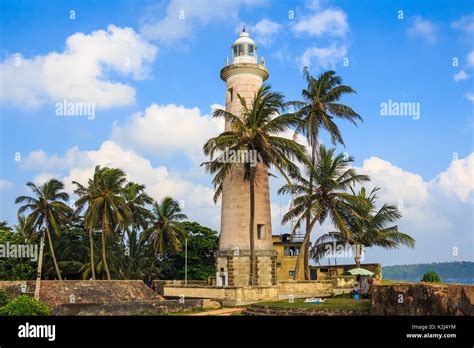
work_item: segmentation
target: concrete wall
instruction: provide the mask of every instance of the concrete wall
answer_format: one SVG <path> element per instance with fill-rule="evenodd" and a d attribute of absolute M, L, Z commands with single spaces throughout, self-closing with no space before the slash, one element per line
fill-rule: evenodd
<path fill-rule="evenodd" d="M 190 286 L 186 287 L 177 285 L 165 285 L 163 295 L 169 297 L 200 298 L 208 298 L 221 300 L 224 306 L 239 306 L 264 301 L 269 301 L 289 298 L 290 294 L 295 298 L 300 298 L 314 296 L 330 296 L 332 291 L 332 281 L 323 281 L 319 282 L 313 281 L 287 281 L 285 282 L 279 282 L 277 286 L 261 287 L 221 287 L 199 286 Z"/>
<path fill-rule="evenodd" d="M 283 281 L 278 283 L 279 291 L 279 299 L 287 299 L 291 294 L 295 298 L 299 298 L 315 296 L 330 296 L 332 292 L 332 288 L 333 286 L 331 281 L 292 281 Z"/>
<path fill-rule="evenodd" d="M 274 286 L 270 287 L 258 287 L 253 288 L 235 287 L 198 287 L 164 286 L 164 296 L 169 296 L 189 298 L 208 298 L 220 300 L 224 306 L 238 306 L 269 300 L 274 300 L 278 299 L 278 287 Z"/>
<path fill-rule="evenodd" d="M 402 283 L 404 284 L 382 285 L 375 285 L 371 288 L 372 306 L 372 312 L 376 315 L 474 315 L 474 285 L 442 284 L 418 283 Z"/>

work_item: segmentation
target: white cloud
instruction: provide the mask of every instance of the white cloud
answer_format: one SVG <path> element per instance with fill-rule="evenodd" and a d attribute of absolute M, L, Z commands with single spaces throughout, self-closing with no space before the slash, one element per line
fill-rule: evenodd
<path fill-rule="evenodd" d="M 93 174 L 96 165 L 118 168 L 122 169 L 127 175 L 128 180 L 134 181 L 145 185 L 147 193 L 157 200 L 161 200 L 164 196 L 170 196 L 183 202 L 185 211 L 190 218 L 210 225 L 217 229 L 219 221 L 219 205 L 213 204 L 213 188 L 181 178 L 179 173 L 170 173 L 166 167 L 162 166 L 154 167 L 150 161 L 132 150 L 125 148 L 111 140 L 106 140 L 97 150 L 83 151 L 76 148 L 68 150 L 76 152 L 77 156 L 72 160 L 68 159 L 67 152 L 64 157 L 43 155 L 44 160 L 50 163 L 61 163 L 62 173 L 41 172 L 33 181 L 40 184 L 54 177 L 61 179 L 64 183 L 66 191 L 72 195 L 75 188 L 71 181 L 76 181 L 86 185 L 88 180 Z"/>
<path fill-rule="evenodd" d="M 0 190 L 5 190 L 10 188 L 14 186 L 15 185 L 11 182 L 7 180 L 1 179 L 0 180 Z"/>
<path fill-rule="evenodd" d="M 164 17 L 158 18 L 151 16 L 145 18 L 140 30 L 144 36 L 152 40 L 158 40 L 163 43 L 172 44 L 180 40 L 189 38 L 195 36 L 197 30 L 212 21 L 234 21 L 238 20 L 238 14 L 240 9 L 244 6 L 261 5 L 265 0 L 216 1 L 206 0 L 197 0 L 193 1 L 183 0 L 171 0 L 166 8 Z"/>
<path fill-rule="evenodd" d="M 371 182 L 365 185 L 369 187 L 378 186 L 382 188 L 378 193 L 380 202 L 386 202 L 400 206 L 403 217 L 397 222 L 400 230 L 413 236 L 416 240 L 416 246 L 414 250 L 403 248 L 396 252 L 390 252 L 378 248 L 369 251 L 368 255 L 373 254 L 372 260 L 377 261 L 384 260 L 385 264 L 396 263 L 403 258 L 403 263 L 422 262 L 440 260 L 457 260 L 452 248 L 457 247 L 461 250 L 458 260 L 472 259 L 472 239 L 473 221 L 471 215 L 474 204 L 474 152 L 465 158 L 453 161 L 447 169 L 430 181 L 426 181 L 420 176 L 395 166 L 389 162 L 373 157 L 366 160 L 360 168 L 356 168 L 359 172 L 367 174 L 371 177 Z"/>
<path fill-rule="evenodd" d="M 470 92 L 467 92 L 465 95 L 465 96 L 469 101 L 474 102 L 474 93 Z"/>
<path fill-rule="evenodd" d="M 431 185 L 435 185 L 447 195 L 451 195 L 463 202 L 469 202 L 474 204 L 474 153 L 471 153 L 470 155 L 463 159 L 454 160 L 446 171 L 439 174 L 431 183 Z"/>
<path fill-rule="evenodd" d="M 411 26 L 407 30 L 408 35 L 412 37 L 417 37 L 421 38 L 427 42 L 432 43 L 436 42 L 437 38 L 436 33 L 437 30 L 435 26 L 432 21 L 422 19 L 419 15 L 413 19 Z"/>
<path fill-rule="evenodd" d="M 257 44 L 268 45 L 272 43 L 273 38 L 276 34 L 282 30 L 283 26 L 278 23 L 265 18 L 261 20 L 250 28 L 250 34 L 255 36 L 254 38 Z"/>
<path fill-rule="evenodd" d="M 203 161 L 202 146 L 209 138 L 216 136 L 224 130 L 224 120 L 212 118 L 210 115 L 201 115 L 199 108 L 194 108 L 190 109 L 172 104 L 164 106 L 153 104 L 144 111 L 144 113 L 137 113 L 132 116 L 124 126 L 114 125 L 112 135 L 113 140 L 129 148 L 135 149 L 143 153 L 153 153 L 159 157 L 174 154 L 178 152 L 183 152 L 190 158 L 199 163 Z M 223 107 L 216 104 L 210 108 Z"/>
<path fill-rule="evenodd" d="M 343 37 L 349 32 L 349 27 L 346 13 L 339 9 L 327 9 L 321 12 L 315 13 L 307 17 L 304 17 L 291 27 L 292 31 L 296 34 L 306 34 L 316 38 L 325 35 L 336 37 Z"/>
<path fill-rule="evenodd" d="M 301 57 L 298 58 L 298 63 L 301 68 L 306 67 L 314 69 L 326 69 L 335 67 L 336 63 L 340 62 L 343 58 L 347 56 L 347 50 L 346 46 L 338 46 L 334 43 L 327 47 L 312 47 L 306 50 Z"/>
<path fill-rule="evenodd" d="M 46 103 L 59 102 L 64 100 L 96 103 L 97 108 L 107 108 L 133 104 L 135 100 L 135 89 L 125 83 L 109 81 L 106 74 L 110 71 L 139 80 L 146 78 L 150 72 L 150 64 L 155 59 L 158 49 L 129 28 L 121 28 L 110 24 L 106 30 L 98 30 L 89 34 L 77 33 L 67 37 L 65 50 L 61 53 L 53 52 L 31 58 L 26 58 L 19 54 L 10 55 L 0 65 L 0 76 L 2 88 L 1 99 L 3 103 L 24 108 L 38 108 Z"/>
<path fill-rule="evenodd" d="M 463 69 L 453 76 L 453 78 L 456 81 L 460 81 L 465 80 L 469 78 L 469 76 Z"/>
<path fill-rule="evenodd" d="M 457 21 L 452 22 L 451 26 L 456 29 L 462 30 L 466 33 L 471 34 L 469 33 L 474 33 L 474 15 L 468 15 L 462 17 Z"/>
<path fill-rule="evenodd" d="M 472 67 L 474 66 L 474 50 L 472 50 L 467 56 L 467 66 Z"/>

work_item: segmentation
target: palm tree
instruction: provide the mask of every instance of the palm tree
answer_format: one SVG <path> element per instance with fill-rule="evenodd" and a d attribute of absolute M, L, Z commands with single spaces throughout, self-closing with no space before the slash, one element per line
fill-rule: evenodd
<path fill-rule="evenodd" d="M 324 255 L 328 248 L 338 244 L 349 244 L 353 246 L 356 267 L 360 267 L 361 255 L 363 248 L 367 247 L 378 246 L 388 249 L 396 249 L 401 245 L 405 245 L 411 248 L 414 247 L 415 241 L 412 237 L 399 231 L 397 226 L 386 226 L 401 218 L 401 213 L 395 205 L 383 204 L 381 208 L 377 210 L 376 203 L 377 197 L 376 193 L 380 188 L 374 188 L 367 196 L 365 187 L 363 187 L 356 193 L 351 187 L 352 195 L 345 198 L 346 202 L 350 205 L 354 213 L 350 214 L 346 212 L 342 213 L 344 225 L 349 233 L 338 231 L 330 232 L 318 238 L 312 250 L 313 259 L 317 261 Z"/>
<path fill-rule="evenodd" d="M 342 217 L 343 212 L 351 213 L 351 207 L 344 198 L 349 194 L 345 192 L 352 184 L 369 180 L 368 176 L 357 174 L 355 170 L 349 166 L 354 158 L 342 154 L 334 155 L 335 149 L 326 150 L 325 146 L 319 145 L 317 155 L 319 160 L 304 164 L 304 174 L 292 175 L 293 185 L 283 185 L 278 192 L 282 194 L 293 194 L 292 207 L 283 217 L 283 222 L 297 219 L 292 233 L 299 227 L 304 220 L 308 225 L 301 247 L 304 253 L 299 253 L 296 264 L 294 279 L 298 278 L 300 264 L 303 257 L 305 279 L 309 279 L 309 259 L 305 256 L 309 255 L 309 242 L 311 232 L 317 222 L 322 223 L 329 217 L 335 226 L 341 227 L 341 231 L 346 232 Z"/>
<path fill-rule="evenodd" d="M 124 231 L 131 219 L 131 213 L 122 194 L 122 191 L 126 181 L 126 174 L 120 169 L 96 166 L 93 179 L 90 179 L 88 187 L 78 186 L 77 192 L 82 195 L 76 204 L 78 208 L 82 207 L 87 203 L 88 206 L 84 218 L 85 226 L 89 229 L 91 248 L 91 268 L 94 273 L 95 266 L 92 260 L 93 254 L 92 230 L 99 227 L 101 231 L 102 251 L 102 260 L 104 269 L 109 281 L 111 278 L 107 260 L 106 243 L 107 239 L 116 231 Z"/>
<path fill-rule="evenodd" d="M 126 204 L 131 212 L 132 220 L 130 226 L 132 230 L 145 229 L 148 227 L 149 218 L 151 218 L 151 213 L 146 207 L 146 205 L 151 205 L 154 201 L 152 197 L 148 195 L 145 191 L 145 186 L 134 182 L 128 182 L 125 186 L 121 193 L 125 200 Z"/>
<path fill-rule="evenodd" d="M 210 161 L 203 163 L 207 172 L 215 175 L 213 181 L 215 189 L 214 201 L 216 201 L 222 192 L 223 182 L 229 173 L 238 166 L 244 166 L 244 180 L 249 181 L 250 205 L 249 235 L 250 239 L 250 272 L 249 281 L 252 286 L 255 278 L 254 269 L 254 226 L 255 204 L 255 182 L 257 166 L 262 166 L 266 169 L 273 166 L 289 181 L 285 171 L 292 173 L 297 172 L 297 167 L 291 162 L 294 158 L 303 161 L 305 157 L 304 147 L 292 140 L 279 136 L 297 123 L 297 118 L 293 115 L 279 115 L 284 105 L 282 93 L 272 92 L 270 85 L 260 87 L 249 107 L 242 96 L 238 95 L 241 104 L 242 110 L 240 115 L 236 115 L 224 110 L 219 109 L 214 111 L 213 117 L 225 118 L 227 130 L 206 142 L 203 147 L 204 153 L 210 157 Z M 228 153 L 239 153 L 239 151 L 246 153 L 257 152 L 257 165 L 250 163 L 234 163 L 237 161 L 223 161 L 222 158 Z M 222 153 L 220 157 L 214 158 L 215 153 Z"/>
<path fill-rule="evenodd" d="M 352 108 L 346 105 L 339 103 L 339 99 L 346 94 L 356 93 L 352 87 L 346 85 L 342 85 L 342 78 L 336 75 L 336 71 L 327 71 L 321 74 L 316 78 L 310 75 L 306 67 L 303 73 L 307 83 L 307 87 L 301 91 L 304 101 L 290 102 L 286 104 L 297 108 L 295 115 L 299 117 L 302 121 L 296 130 L 306 136 L 308 143 L 312 148 L 312 154 L 313 158 L 317 154 L 318 138 L 321 128 L 325 129 L 329 134 L 334 145 L 338 143 L 344 145 L 343 139 L 339 129 L 334 120 L 336 118 L 345 119 L 357 126 L 357 120 L 362 121 L 361 116 L 355 112 Z"/>
<path fill-rule="evenodd" d="M 151 219 L 151 226 L 145 230 L 142 238 L 149 240 L 153 243 L 155 254 L 161 254 L 168 250 L 179 251 L 181 247 L 181 240 L 185 237 L 185 232 L 179 223 L 188 217 L 182 213 L 179 203 L 170 197 L 164 197 L 161 203 L 155 202 L 153 205 L 153 215 Z"/>
<path fill-rule="evenodd" d="M 89 269 L 92 275 L 92 279 L 96 281 L 96 265 L 94 261 L 94 240 L 93 236 L 94 230 L 99 226 L 93 225 L 99 221 L 97 217 L 93 216 L 91 203 L 92 203 L 97 193 L 100 180 L 100 176 L 102 172 L 97 166 L 92 179 L 89 179 L 87 187 L 75 181 L 72 182 L 77 186 L 74 192 L 80 198 L 75 202 L 76 210 L 76 214 L 80 214 L 84 209 L 87 204 L 87 209 L 84 215 L 83 223 L 86 230 L 88 230 L 89 238 L 90 260 Z"/>
<path fill-rule="evenodd" d="M 303 101 L 295 102 L 290 102 L 285 105 L 297 107 L 295 114 L 301 121 L 298 126 L 295 133 L 302 133 L 306 138 L 310 147 L 312 148 L 310 162 L 314 164 L 317 160 L 318 139 L 321 128 L 326 130 L 329 134 L 334 145 L 338 143 L 344 145 L 343 139 L 339 129 L 334 120 L 336 118 L 345 119 L 357 125 L 356 121 L 363 119 L 352 108 L 339 102 L 340 98 L 346 94 L 356 93 L 352 87 L 346 85 L 342 85 L 342 81 L 341 77 L 337 76 L 335 71 L 328 71 L 321 74 L 316 78 L 310 75 L 306 67 L 303 73 L 307 83 L 307 87 L 302 90 Z M 309 264 L 308 259 L 309 249 L 309 242 L 304 247 L 302 256 L 305 260 L 305 273 L 309 272 Z M 311 216 L 306 215 L 306 224 L 305 239 L 309 240 L 311 232 Z M 313 185 L 313 179 L 310 174 L 308 183 L 310 187 Z M 311 187 L 308 191 L 312 191 Z"/>
<path fill-rule="evenodd" d="M 71 208 L 63 202 L 69 200 L 69 195 L 63 191 L 65 185 L 57 179 L 51 179 L 39 187 L 32 182 L 28 182 L 27 186 L 32 190 L 36 197 L 26 196 L 16 197 L 15 204 L 26 203 L 17 210 L 20 217 L 25 211 L 30 211 L 25 223 L 36 231 L 41 233 L 40 252 L 38 263 L 37 284 L 34 297 L 39 298 L 39 289 L 40 285 L 45 234 L 46 233 L 49 243 L 49 247 L 59 281 L 62 280 L 61 273 L 55 255 L 51 234 L 51 228 L 56 234 L 60 234 L 60 227 L 69 224 L 73 212 Z"/>

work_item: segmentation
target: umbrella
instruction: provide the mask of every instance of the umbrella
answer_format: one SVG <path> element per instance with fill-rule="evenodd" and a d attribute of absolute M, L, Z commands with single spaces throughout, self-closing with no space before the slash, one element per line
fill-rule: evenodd
<path fill-rule="evenodd" d="M 373 276 L 374 274 L 374 273 L 362 268 L 355 268 L 348 271 L 351 275 L 366 275 Z"/>

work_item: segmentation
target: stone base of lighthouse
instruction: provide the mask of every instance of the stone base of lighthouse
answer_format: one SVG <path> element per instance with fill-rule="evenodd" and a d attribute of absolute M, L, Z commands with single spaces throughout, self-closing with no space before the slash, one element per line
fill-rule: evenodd
<path fill-rule="evenodd" d="M 225 250 L 216 252 L 216 286 L 242 287 L 249 286 L 250 264 L 250 250 Z M 277 284 L 277 268 L 276 261 L 277 255 L 275 250 L 257 250 L 254 251 L 255 259 L 255 273 L 254 286 L 272 286 Z"/>

